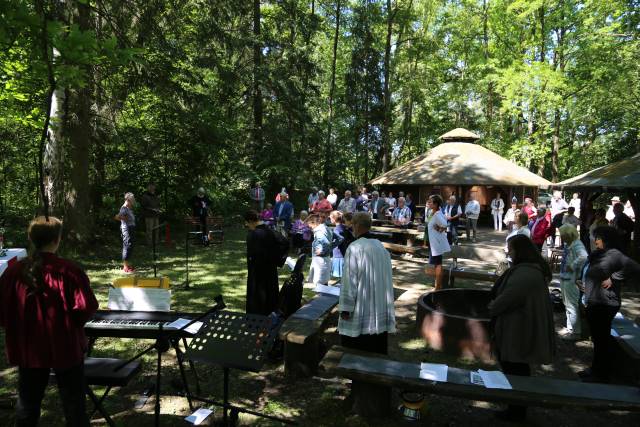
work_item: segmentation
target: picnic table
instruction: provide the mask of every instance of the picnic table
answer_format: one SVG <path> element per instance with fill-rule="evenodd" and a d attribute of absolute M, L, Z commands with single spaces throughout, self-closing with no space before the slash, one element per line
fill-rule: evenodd
<path fill-rule="evenodd" d="M 0 256 L 0 277 L 8 267 L 15 262 L 19 260 L 27 257 L 27 250 L 24 248 L 13 248 L 9 249 L 5 249 L 2 251 L 6 251 L 6 255 Z"/>

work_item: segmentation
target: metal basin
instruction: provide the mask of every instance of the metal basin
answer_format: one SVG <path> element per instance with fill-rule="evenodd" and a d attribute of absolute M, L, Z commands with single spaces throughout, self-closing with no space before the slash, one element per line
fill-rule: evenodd
<path fill-rule="evenodd" d="M 430 347 L 452 356 L 481 360 L 487 362 L 492 361 L 490 337 L 490 320 L 488 310 L 488 305 L 491 299 L 489 290 L 455 288 L 429 292 L 421 296 L 418 301 L 417 314 L 417 326 L 419 333 Z"/>

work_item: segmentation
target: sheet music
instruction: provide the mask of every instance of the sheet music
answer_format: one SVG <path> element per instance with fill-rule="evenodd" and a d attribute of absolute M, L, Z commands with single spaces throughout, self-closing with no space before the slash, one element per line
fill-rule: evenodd
<path fill-rule="evenodd" d="M 211 414 L 215 411 L 205 408 L 200 408 L 197 410 L 192 414 L 184 418 L 186 419 L 184 420 L 195 425 L 199 425 L 203 421 Z"/>
<path fill-rule="evenodd" d="M 108 298 L 108 308 L 112 310 L 145 311 L 170 311 L 171 291 L 166 289 L 141 288 L 135 287 L 123 287 L 121 288 L 110 288 Z"/>
<path fill-rule="evenodd" d="M 479 370 L 478 372 L 483 381 L 484 385 L 488 388 L 501 389 L 512 389 L 511 385 L 506 377 L 503 372 L 499 371 L 489 371 Z"/>
<path fill-rule="evenodd" d="M 444 364 L 421 363 L 419 377 L 422 379 L 431 380 L 441 382 L 447 382 L 448 365 Z"/>
<path fill-rule="evenodd" d="M 179 318 L 174 321 L 165 325 L 165 328 L 171 328 L 180 329 L 192 321 L 189 319 Z M 184 330 L 195 335 L 200 329 L 204 322 L 195 322 Z"/>
<path fill-rule="evenodd" d="M 293 271 L 295 267 L 297 260 L 291 257 L 287 257 L 285 263 L 290 270 Z"/>

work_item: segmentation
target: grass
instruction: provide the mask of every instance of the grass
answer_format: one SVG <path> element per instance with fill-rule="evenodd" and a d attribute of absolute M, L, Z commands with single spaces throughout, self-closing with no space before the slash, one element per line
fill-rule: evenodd
<path fill-rule="evenodd" d="M 235 404 L 273 415 L 296 420 L 300 425 L 317 426 L 372 426 L 389 427 L 403 424 L 397 417 L 377 420 L 366 420 L 352 414 L 345 400 L 348 393 L 348 381 L 335 378 L 309 378 L 294 380 L 285 377 L 282 363 L 267 363 L 260 373 L 252 373 L 232 370 L 230 393 Z M 182 233 L 173 233 L 179 240 L 169 247 L 159 246 L 158 274 L 170 278 L 172 285 L 172 310 L 201 313 L 211 306 L 215 295 L 222 294 L 230 310 L 244 311 L 246 284 L 245 231 L 239 228 L 226 228 L 224 243 L 206 248 L 194 245 L 190 262 L 190 280 L 192 288 L 187 290 L 179 288 L 186 276 L 184 261 L 185 247 Z M 81 252 L 69 247 L 62 247 L 62 255 L 78 261 L 86 270 L 102 308 L 106 305 L 109 284 L 116 278 L 122 277 L 119 237 L 115 229 L 92 249 Z M 390 337 L 389 352 L 392 359 L 413 362 L 443 363 L 468 369 L 487 367 L 472 361 L 453 358 L 437 351 L 428 350 L 415 331 L 415 302 L 402 308 L 396 307 L 398 332 Z M 141 410 L 132 409 L 142 391 L 155 380 L 155 353 L 142 356 L 143 372 L 126 387 L 112 391 L 104 404 L 118 425 L 142 427 L 153 424 L 154 399 L 150 398 Z M 492 418 L 493 405 L 439 396 L 429 396 L 420 425 L 447 426 L 504 426 Z M 532 425 L 549 425 L 576 426 L 598 424 L 614 426 L 640 425 L 640 419 L 635 414 L 564 410 L 532 409 Z M 182 395 L 179 371 L 174 353 L 170 351 L 163 355 L 162 408 L 161 424 L 166 426 L 185 425 L 183 418 L 190 413 L 186 400 Z M 576 370 L 584 367 L 591 351 L 588 341 L 579 344 L 559 343 L 559 357 L 554 365 L 538 369 L 537 374 L 574 379 Z M 15 400 L 17 378 L 15 369 L 8 366 L 3 356 L 0 363 L 0 425 L 12 425 L 14 411 L 6 405 Z M 145 348 L 153 342 L 144 340 L 102 338 L 97 341 L 93 356 L 128 358 Z M 198 364 L 197 369 L 203 396 L 218 400 L 222 398 L 222 368 Z M 56 387 L 49 387 L 44 400 L 41 426 L 64 426 Z M 143 236 L 139 235 L 135 248 L 134 263 L 140 276 L 153 277 L 153 266 L 150 248 L 142 244 Z M 409 281 L 398 280 L 403 272 L 396 270 L 394 276 L 397 298 L 408 289 L 429 290 L 420 271 Z M 327 347 L 340 342 L 336 331 L 337 319 L 334 314 L 328 321 L 327 332 L 321 336 Z M 241 414 L 240 425 L 272 426 L 279 423 Z M 280 283 L 288 277 L 287 269 L 281 269 Z M 305 288 L 304 298 L 309 299 L 314 293 Z M 20 246 L 20 239 L 15 237 L 11 245 Z M 92 425 L 105 425 L 98 418 Z M 0 347 L 5 343 L 0 329 Z"/>

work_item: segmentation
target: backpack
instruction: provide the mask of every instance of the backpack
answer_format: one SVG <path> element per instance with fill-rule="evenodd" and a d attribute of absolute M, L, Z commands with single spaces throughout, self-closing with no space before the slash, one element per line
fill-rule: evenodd
<path fill-rule="evenodd" d="M 347 254 L 346 253 L 348 247 L 355 239 L 351 231 L 345 228 L 342 234 L 343 238 L 341 242 L 339 243 L 338 247 L 343 257 Z"/>

